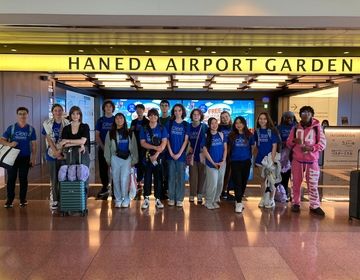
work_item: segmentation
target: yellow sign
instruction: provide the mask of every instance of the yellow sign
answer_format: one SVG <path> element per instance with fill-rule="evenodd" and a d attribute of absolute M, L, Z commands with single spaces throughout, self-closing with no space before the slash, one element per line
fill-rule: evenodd
<path fill-rule="evenodd" d="M 342 74 L 360 74 L 360 57 L 242 57 L 232 57 L 226 56 L 224 57 L 214 56 L 207 57 L 201 56 L 99 56 L 93 55 L 89 56 L 83 55 L 38 55 L 0 54 L 0 71 L 31 71 L 54 72 L 95 72 L 99 73 L 104 72 L 129 73 L 171 73 L 202 74 L 206 73 L 217 74 L 311 74 L 321 75 Z"/>

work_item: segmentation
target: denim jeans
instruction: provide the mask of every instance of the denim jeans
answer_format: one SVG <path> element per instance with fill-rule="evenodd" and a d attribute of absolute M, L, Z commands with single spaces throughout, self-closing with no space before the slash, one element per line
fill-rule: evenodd
<path fill-rule="evenodd" d="M 168 160 L 168 170 L 169 178 L 168 176 L 169 187 L 168 192 L 169 200 L 179 201 L 183 201 L 185 192 L 185 162 L 172 160 Z"/>

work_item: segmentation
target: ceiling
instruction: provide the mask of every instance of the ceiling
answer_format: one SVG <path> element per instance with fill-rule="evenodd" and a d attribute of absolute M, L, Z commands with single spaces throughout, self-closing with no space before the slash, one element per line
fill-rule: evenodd
<path fill-rule="evenodd" d="M 285 90 L 288 92 L 296 92 L 302 90 L 309 90 L 333 87 L 341 83 L 352 81 L 354 77 L 346 76 L 295 76 L 273 75 L 177 75 L 173 74 L 163 75 L 156 75 L 144 74 L 140 75 L 126 74 L 52 74 L 52 77 L 59 83 L 74 87 L 88 89 L 127 91 L 190 91 L 224 91 L 257 92 L 261 91 L 274 92 Z"/>

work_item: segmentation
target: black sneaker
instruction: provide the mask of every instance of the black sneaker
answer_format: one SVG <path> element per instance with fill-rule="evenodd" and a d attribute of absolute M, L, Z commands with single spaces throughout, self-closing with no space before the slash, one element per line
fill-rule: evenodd
<path fill-rule="evenodd" d="M 24 207 L 27 206 L 28 203 L 25 199 L 24 201 L 20 201 L 20 205 L 19 203 L 20 207 Z"/>
<path fill-rule="evenodd" d="M 291 206 L 291 211 L 295 213 L 299 213 L 300 211 L 300 205 L 294 204 Z"/>
<path fill-rule="evenodd" d="M 325 212 L 319 207 L 314 209 L 310 208 L 310 213 L 314 214 L 315 215 L 324 217 L 325 216 Z"/>
<path fill-rule="evenodd" d="M 105 196 L 108 196 L 109 192 L 107 188 L 102 188 L 98 194 L 97 195 L 98 198 Z"/>
<path fill-rule="evenodd" d="M 227 198 L 228 197 L 226 192 L 224 190 L 221 194 L 220 198 L 226 200 Z"/>
<path fill-rule="evenodd" d="M 227 193 L 227 198 L 225 198 L 229 201 L 235 201 L 235 196 L 229 193 Z"/>
<path fill-rule="evenodd" d="M 9 201 L 6 201 L 5 206 L 4 204 L 4 208 L 13 208 L 13 203 Z"/>

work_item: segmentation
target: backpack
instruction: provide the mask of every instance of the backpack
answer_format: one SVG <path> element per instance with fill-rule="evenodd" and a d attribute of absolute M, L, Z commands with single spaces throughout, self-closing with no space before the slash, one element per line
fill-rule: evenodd
<path fill-rule="evenodd" d="M 279 184 L 276 189 L 276 191 L 274 199 L 276 202 L 285 203 L 286 203 L 287 199 L 287 197 L 285 189 L 283 185 L 281 184 Z"/>

